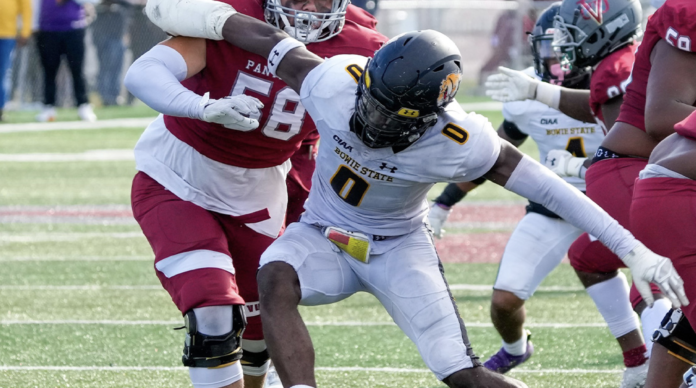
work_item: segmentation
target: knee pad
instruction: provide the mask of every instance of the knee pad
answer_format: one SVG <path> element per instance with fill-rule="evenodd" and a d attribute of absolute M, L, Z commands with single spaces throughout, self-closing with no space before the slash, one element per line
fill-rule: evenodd
<path fill-rule="evenodd" d="M 270 361 L 270 357 L 264 340 L 250 340 L 244 339 L 242 342 L 243 354 L 241 360 L 242 367 L 245 375 L 256 376 L 262 376 L 266 374 L 269 368 Z"/>
<path fill-rule="evenodd" d="M 199 332 L 199 327 L 194 310 L 188 311 L 185 315 L 185 322 L 186 336 L 182 360 L 184 366 L 198 368 L 211 368 L 222 367 L 234 363 L 242 358 L 241 337 L 246 325 L 243 309 L 244 305 L 232 305 L 232 328 L 230 332 L 220 335 L 210 335 Z"/>
<path fill-rule="evenodd" d="M 696 365 L 696 334 L 687 319 L 683 314 L 681 309 L 672 309 L 665 317 L 660 326 L 653 334 L 652 341 L 658 343 L 665 347 L 671 355 L 691 365 Z"/>

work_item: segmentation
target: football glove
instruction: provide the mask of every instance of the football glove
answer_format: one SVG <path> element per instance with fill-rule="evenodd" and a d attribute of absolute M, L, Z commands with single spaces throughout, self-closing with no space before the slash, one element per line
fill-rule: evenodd
<path fill-rule="evenodd" d="M 441 206 L 436 203 L 435 202 L 432 206 L 428 215 L 428 219 L 433 232 L 434 236 L 439 239 L 444 235 L 445 231 L 442 227 L 452 210 L 451 208 L 447 209 Z"/>
<path fill-rule="evenodd" d="M 242 94 L 234 96 L 228 96 L 221 99 L 209 99 L 209 93 L 205 93 L 200 103 L 203 107 L 202 121 L 220 124 L 231 129 L 243 131 L 249 131 L 257 128 L 259 124 L 258 120 L 248 117 L 251 115 L 258 115 L 260 110 L 264 105 L 256 98 Z"/>
<path fill-rule="evenodd" d="M 545 166 L 561 177 L 574 177 L 581 178 L 581 171 L 587 158 L 578 157 L 574 157 L 571 153 L 566 150 L 552 150 L 546 155 Z"/>
<path fill-rule="evenodd" d="M 536 95 L 537 87 L 542 82 L 522 72 L 506 68 L 502 66 L 498 68 L 500 73 L 489 76 L 485 83 L 486 89 L 486 95 L 497 101 L 504 102 L 518 101 L 528 99 L 534 99 Z"/>
<path fill-rule="evenodd" d="M 146 14 L 151 21 L 165 32 L 173 36 L 183 36 L 216 40 L 223 40 L 222 30 L 226 20 L 237 12 L 231 5 L 222 2 L 210 0 L 148 0 L 145 9 Z"/>
<path fill-rule="evenodd" d="M 684 292 L 683 281 L 676 272 L 670 260 L 667 258 L 656 254 L 639 242 L 638 241 L 638 245 L 630 252 L 621 259 L 630 270 L 632 274 L 634 284 L 648 306 L 652 306 L 654 301 L 651 288 L 649 283 L 655 283 L 670 300 L 675 308 L 690 304 Z"/>

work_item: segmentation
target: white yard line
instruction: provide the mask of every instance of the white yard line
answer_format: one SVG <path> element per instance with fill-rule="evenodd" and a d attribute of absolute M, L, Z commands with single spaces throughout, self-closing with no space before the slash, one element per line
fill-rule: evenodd
<path fill-rule="evenodd" d="M 7 371 L 185 371 L 189 368 L 183 367 L 145 366 L 8 366 L 0 366 L 0 370 Z M 315 367 L 316 371 L 337 372 L 365 372 L 388 373 L 431 373 L 430 370 L 422 368 L 404 368 L 382 367 Z M 623 372 L 623 370 L 617 369 L 581 369 L 577 368 L 573 369 L 529 369 L 517 368 L 511 373 L 530 374 L 618 374 Z"/>
<path fill-rule="evenodd" d="M 462 284 L 450 284 L 449 286 L 450 290 L 480 291 L 492 291 L 493 285 Z M 542 286 L 537 289 L 537 291 L 556 292 L 580 292 L 586 290 L 580 286 L 571 287 L 565 286 Z"/>
<path fill-rule="evenodd" d="M 95 122 L 73 121 L 42 123 L 4 124 L 0 125 L 0 134 L 4 133 L 25 132 L 51 131 L 62 130 L 90 130 L 112 128 L 144 128 L 156 118 L 154 116 L 149 118 L 112 119 L 104 120 L 99 120 Z"/>
<path fill-rule="evenodd" d="M 95 261 L 151 261 L 155 259 L 151 256 L 48 256 L 42 257 L 20 256 L 0 256 L 0 262 L 32 262 L 55 261 L 84 261 L 88 262 Z"/>
<path fill-rule="evenodd" d="M 89 150 L 78 153 L 22 153 L 0 154 L 0 162 L 64 162 L 109 161 L 135 161 L 133 149 L 103 149 L 101 150 Z"/>
<path fill-rule="evenodd" d="M 161 285 L 111 285 L 113 286 L 105 285 L 0 285 L 0 290 L 81 290 L 79 291 L 88 290 L 153 290 L 164 291 Z"/>
<path fill-rule="evenodd" d="M 161 289 L 161 286 L 152 284 L 154 285 L 0 285 L 0 290 L 4 289 L 11 290 L 88 290 L 111 289 L 134 290 Z M 449 290 L 466 291 L 492 291 L 492 285 L 466 284 L 451 284 Z M 549 287 L 539 287 L 537 291 L 558 292 L 558 291 L 577 292 L 581 292 L 585 290 L 581 287 L 547 286 Z M 34 259 L 29 259 L 19 260 L 4 260 L 7 261 L 29 261 Z M 106 257 L 98 260 L 110 260 L 110 258 Z M 153 260 L 149 256 L 142 260 Z M 126 259 L 130 259 L 128 256 Z"/>
<path fill-rule="evenodd" d="M 169 325 L 180 326 L 183 321 L 171 320 L 172 321 L 156 320 L 0 320 L 0 326 L 5 325 L 118 325 L 128 326 L 133 325 Z M 344 322 L 306 322 L 306 326 L 317 327 L 331 326 L 344 327 L 371 327 L 396 326 L 392 321 L 376 322 L 342 321 Z M 537 328 L 565 329 L 586 328 L 599 328 L 606 327 L 606 323 L 526 323 L 524 327 Z M 465 326 L 469 327 L 484 328 L 493 328 L 492 324 L 488 322 L 473 322 L 469 323 L 465 322 Z"/>
<path fill-rule="evenodd" d="M 143 237 L 143 232 L 137 232 L 105 233 L 95 232 L 90 232 L 86 233 L 35 233 L 31 234 L 9 233 L 0 233 L 0 244 L 5 243 L 14 243 L 18 242 L 22 243 L 39 242 L 64 241 L 76 241 L 91 238 L 114 238 L 118 239 L 135 238 Z"/>
<path fill-rule="evenodd" d="M 90 130 L 114 128 L 146 128 L 156 117 L 149 117 L 147 118 L 135 118 L 113 119 L 99 120 L 95 122 L 75 121 L 71 121 L 44 123 L 36 123 L 4 124 L 0 125 L 0 134 L 4 133 L 27 132 L 51 131 L 64 130 Z M 502 110 L 502 103 L 492 101 L 488 102 L 463 103 L 459 105 L 467 112 L 474 111 L 498 111 Z M 484 1 L 477 2 L 483 4 L 490 3 L 490 0 Z M 513 5 L 506 2 L 499 2 L 500 4 L 509 5 Z M 421 2 L 413 1 L 413 3 L 423 4 Z"/>

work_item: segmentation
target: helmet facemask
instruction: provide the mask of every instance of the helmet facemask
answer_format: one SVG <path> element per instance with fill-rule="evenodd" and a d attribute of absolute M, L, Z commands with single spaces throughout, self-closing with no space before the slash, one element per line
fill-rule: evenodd
<path fill-rule="evenodd" d="M 555 29 L 548 28 L 543 35 L 536 28 L 534 32 L 540 35 L 532 34 L 529 35 L 529 40 L 534 61 L 534 68 L 536 75 L 546 82 L 556 85 L 571 87 L 577 84 L 586 77 L 586 69 L 575 67 L 569 68 L 562 66 L 563 58 L 559 51 L 553 46 Z"/>
<path fill-rule="evenodd" d="M 403 108 L 396 112 L 389 109 L 372 96 L 368 88 L 365 84 L 365 74 L 360 79 L 357 93 L 355 111 L 352 121 L 353 128 L 356 134 L 363 142 L 367 146 L 371 148 L 398 147 L 408 146 L 420 138 L 425 131 L 437 122 L 437 113 L 432 113 L 420 116 L 418 111 Z M 413 118 L 408 116 L 419 115 Z"/>
<path fill-rule="evenodd" d="M 577 59 L 576 50 L 581 49 L 581 45 L 586 41 L 587 35 L 578 27 L 571 24 L 567 24 L 561 16 L 559 15 L 554 17 L 554 32 L 552 44 L 554 50 L 556 50 L 560 57 L 560 65 L 562 71 L 571 71 L 573 68 Z"/>
<path fill-rule="evenodd" d="M 331 9 L 326 12 L 311 12 L 298 10 L 282 5 L 283 0 L 267 0 L 265 4 L 265 18 L 268 23 L 284 31 L 297 40 L 304 43 L 309 43 L 318 42 L 330 39 L 340 33 L 345 23 L 346 10 L 350 0 L 325 0 L 331 2 Z"/>

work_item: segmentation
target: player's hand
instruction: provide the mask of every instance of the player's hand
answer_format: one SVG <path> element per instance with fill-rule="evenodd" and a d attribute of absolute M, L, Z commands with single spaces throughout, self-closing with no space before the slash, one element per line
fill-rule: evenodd
<path fill-rule="evenodd" d="M 452 210 L 450 209 L 446 209 L 436 203 L 435 202 L 432 206 L 428 215 L 428 219 L 431 227 L 433 231 L 434 236 L 439 239 L 444 235 L 445 231 L 442 227 Z"/>
<path fill-rule="evenodd" d="M 674 268 L 670 260 L 667 258 L 656 254 L 639 242 L 637 246 L 630 252 L 621 259 L 631 271 L 634 284 L 648 306 L 652 306 L 654 301 L 651 288 L 649 283 L 655 283 L 670 300 L 675 308 L 690 304 L 684 292 L 683 281 Z"/>
<path fill-rule="evenodd" d="M 236 13 L 235 9 L 228 4 L 222 2 L 210 0 L 148 0 L 145 9 L 147 15 L 150 20 L 165 32 L 173 36 L 183 36 L 216 40 L 223 40 L 222 29 L 227 19 Z"/>
<path fill-rule="evenodd" d="M 578 157 L 574 157 L 571 153 L 566 150 L 552 150 L 546 155 L 545 166 L 561 177 L 581 177 L 581 170 L 587 158 Z"/>
<path fill-rule="evenodd" d="M 264 106 L 258 99 L 243 94 L 234 96 L 228 96 L 221 99 L 213 100 L 207 100 L 207 92 L 200 104 L 204 104 L 202 120 L 208 122 L 220 124 L 228 128 L 243 131 L 249 131 L 257 128 L 259 124 L 258 120 L 248 117 L 253 114 L 255 115 L 259 114 L 259 110 Z"/>
<path fill-rule="evenodd" d="M 502 66 L 498 68 L 500 73 L 489 76 L 485 83 L 486 89 L 486 95 L 497 101 L 504 102 L 518 101 L 528 99 L 535 99 L 537 87 L 540 83 L 540 81 L 522 72 L 506 68 Z"/>

